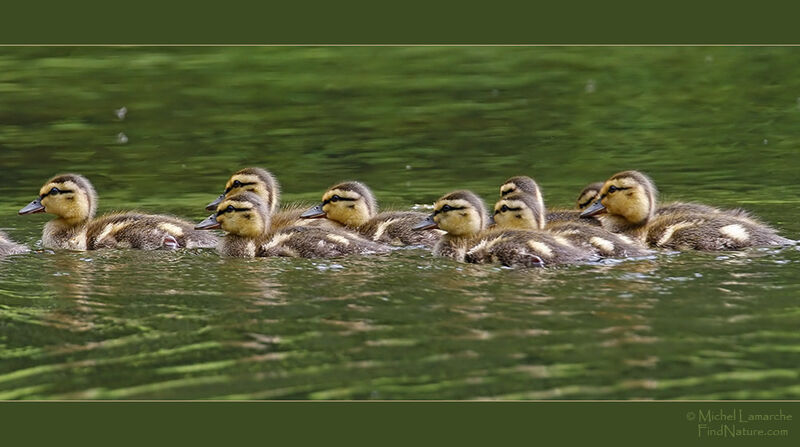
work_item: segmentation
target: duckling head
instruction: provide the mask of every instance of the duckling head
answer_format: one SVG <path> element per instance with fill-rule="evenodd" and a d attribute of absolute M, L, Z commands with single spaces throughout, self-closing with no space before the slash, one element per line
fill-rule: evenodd
<path fill-rule="evenodd" d="M 271 213 L 276 212 L 279 204 L 280 186 L 274 176 L 268 171 L 264 169 L 255 167 L 241 169 L 232 175 L 227 182 L 224 192 L 215 200 L 207 205 L 206 209 L 210 211 L 216 211 L 221 202 L 227 197 L 238 194 L 242 192 L 251 192 L 256 194 L 265 201 Z"/>
<path fill-rule="evenodd" d="M 601 214 L 622 217 L 628 224 L 641 225 L 647 222 L 652 216 L 655 210 L 656 204 L 657 191 L 651 179 L 638 171 L 625 171 L 616 174 L 607 180 L 600 190 L 594 203 L 589 206 L 581 213 L 581 217 L 595 216 Z"/>
<path fill-rule="evenodd" d="M 218 206 L 216 212 L 195 226 L 195 229 L 211 229 L 220 228 L 230 234 L 251 238 L 257 238 L 267 233 L 270 223 L 270 214 L 268 206 L 260 196 L 251 192 L 243 192 L 224 198 Z"/>
<path fill-rule="evenodd" d="M 524 176 L 514 176 L 505 181 L 500 188 L 501 197 L 504 197 L 509 194 L 518 193 L 524 193 L 541 197 L 541 193 L 538 185 L 535 180 L 530 177 Z"/>
<path fill-rule="evenodd" d="M 469 237 L 475 235 L 487 228 L 489 220 L 484 203 L 478 196 L 470 191 L 463 190 L 450 193 L 435 201 L 433 214 L 412 228 L 419 230 L 438 228 L 453 236 L 462 237 Z"/>
<path fill-rule="evenodd" d="M 493 219 L 496 225 L 500 228 L 529 230 L 544 229 L 545 225 L 545 207 L 543 201 L 537 200 L 537 196 L 523 193 L 513 193 L 507 195 L 502 198 L 495 204 L 494 209 Z"/>
<path fill-rule="evenodd" d="M 362 183 L 354 181 L 348 181 L 332 186 L 323 194 L 322 202 L 301 214 L 301 218 L 319 218 L 324 217 L 351 227 L 360 227 L 377 214 L 378 209 L 376 200 L 370 189 Z"/>
<path fill-rule="evenodd" d="M 576 203 L 578 210 L 584 210 L 595 201 L 597 197 L 599 192 L 603 186 L 603 182 L 596 182 L 588 185 L 582 190 L 578 196 Z"/>
<path fill-rule="evenodd" d="M 24 215 L 44 212 L 53 214 L 70 224 L 77 224 L 93 217 L 96 211 L 97 197 L 95 190 L 89 180 L 79 174 L 62 174 L 54 177 L 47 181 L 40 189 L 38 197 L 26 206 L 19 210 L 19 215 Z"/>

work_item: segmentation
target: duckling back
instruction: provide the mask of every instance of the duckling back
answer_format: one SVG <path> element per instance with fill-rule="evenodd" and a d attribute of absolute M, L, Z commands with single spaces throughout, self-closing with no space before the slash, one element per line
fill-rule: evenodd
<path fill-rule="evenodd" d="M 373 241 L 399 246 L 415 245 L 433 248 L 440 239 L 440 233 L 436 231 L 417 231 L 412 228 L 420 221 L 426 217 L 424 213 L 409 211 L 391 211 L 380 213 L 358 229 L 359 233 Z"/>
<path fill-rule="evenodd" d="M 86 229 L 86 249 L 119 248 L 129 248 L 150 250 L 164 247 L 199 248 L 212 248 L 217 245 L 218 239 L 213 233 L 195 230 L 193 225 L 181 219 L 172 216 L 143 214 L 132 212 L 111 214 L 95 219 L 89 223 Z"/>
<path fill-rule="evenodd" d="M 548 225 L 547 230 L 557 238 L 565 241 L 569 244 L 592 251 L 601 256 L 610 258 L 633 257 L 644 256 L 650 253 L 645 247 L 624 235 L 612 233 L 599 226 L 572 221 L 561 221 Z"/>
<path fill-rule="evenodd" d="M 272 234 L 270 238 L 258 247 L 257 256 L 278 256 L 308 258 L 331 258 L 349 255 L 384 254 L 389 252 L 390 248 L 383 244 L 368 240 L 348 231 L 327 229 L 316 227 L 287 227 Z"/>
<path fill-rule="evenodd" d="M 647 242 L 651 247 L 679 250 L 693 249 L 706 251 L 733 250 L 757 246 L 772 246 L 793 244 L 791 240 L 779 236 L 776 230 L 751 219 L 723 213 L 691 213 L 686 212 L 659 215 L 648 225 L 646 237 Z"/>
<path fill-rule="evenodd" d="M 13 242 L 4 232 L 0 231 L 0 256 L 19 254 L 28 252 L 29 250 L 26 246 Z"/>
<path fill-rule="evenodd" d="M 532 267 L 567 264 L 593 260 L 597 257 L 590 251 L 575 246 L 566 241 L 544 231 L 530 230 L 503 230 L 499 231 L 490 231 L 473 241 L 467 249 L 465 254 L 464 261 L 472 263 L 498 263 L 511 267 Z"/>

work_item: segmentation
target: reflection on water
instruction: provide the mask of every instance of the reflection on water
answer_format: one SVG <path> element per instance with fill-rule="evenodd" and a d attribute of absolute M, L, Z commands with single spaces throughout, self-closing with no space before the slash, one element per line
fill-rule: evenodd
<path fill-rule="evenodd" d="M 471 188 L 493 201 L 502 180 L 517 173 L 537 176 L 550 206 L 568 206 L 583 185 L 630 167 L 650 172 L 667 200 L 696 200 L 724 207 L 745 206 L 795 240 L 800 236 L 797 181 L 800 66 L 796 48 L 5 48 L 0 51 L 0 160 L 5 174 L 0 186 L 0 228 L 36 251 L 0 260 L 0 398 L 427 399 L 800 399 L 800 316 L 797 247 L 758 249 L 737 253 L 663 253 L 643 259 L 528 271 L 458 264 L 417 249 L 398 250 L 388 256 L 329 260 L 223 259 L 209 250 L 61 252 L 42 249 L 38 242 L 46 216 L 15 216 L 46 178 L 63 171 L 80 171 L 93 181 L 100 196 L 100 211 L 135 208 L 200 220 L 230 173 L 249 164 L 271 168 L 283 185 L 284 201 L 315 200 L 328 185 L 355 177 L 370 184 L 384 207 L 406 209 L 457 188 Z"/>

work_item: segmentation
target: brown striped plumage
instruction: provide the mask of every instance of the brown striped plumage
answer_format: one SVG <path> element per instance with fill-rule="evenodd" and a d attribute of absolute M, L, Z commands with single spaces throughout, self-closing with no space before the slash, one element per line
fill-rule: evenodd
<path fill-rule="evenodd" d="M 743 210 L 722 210 L 702 204 L 686 203 L 675 203 L 659 208 L 657 202 L 657 191 L 651 179 L 638 171 L 625 171 L 614 175 L 604 183 L 597 200 L 582 214 L 600 216 L 603 226 L 613 232 L 622 233 L 639 240 L 653 247 L 681 250 L 690 249 L 708 251 L 738 249 L 754 246 L 785 245 L 793 242 L 778 235 L 776 230 L 762 223 Z"/>
<path fill-rule="evenodd" d="M 97 207 L 97 195 L 92 185 L 85 177 L 75 174 L 64 174 L 52 178 L 45 183 L 40 190 L 39 197 L 21 210 L 20 214 L 44 212 L 58 216 L 45 225 L 42 240 L 44 246 L 50 248 L 81 250 L 90 250 L 104 248 L 130 248 L 151 250 L 161 248 L 200 248 L 215 247 L 217 239 L 214 235 L 194 230 L 190 223 L 172 216 L 144 214 L 133 212 L 108 214 L 98 218 L 94 217 Z"/>
<path fill-rule="evenodd" d="M 425 214 L 412 211 L 396 211 L 378 212 L 378 205 L 373 193 L 365 184 L 354 181 L 348 181 L 339 183 L 329 188 L 323 195 L 321 204 L 307 211 L 309 218 L 323 217 L 327 220 L 338 223 L 353 231 L 357 232 L 370 240 L 400 246 L 414 245 L 432 248 L 440 238 L 440 234 L 435 231 L 416 231 L 412 229 L 415 224 L 425 217 Z"/>
<path fill-rule="evenodd" d="M 211 220 L 216 223 L 227 233 L 218 246 L 219 252 L 224 255 L 238 257 L 262 257 L 279 256 L 309 258 L 330 258 L 358 254 L 383 254 L 391 251 L 387 246 L 367 240 L 353 233 L 343 230 L 314 227 L 288 226 L 277 229 L 272 229 L 269 207 L 258 195 L 248 192 L 242 192 L 225 198 L 218 206 L 217 212 L 204 222 Z"/>

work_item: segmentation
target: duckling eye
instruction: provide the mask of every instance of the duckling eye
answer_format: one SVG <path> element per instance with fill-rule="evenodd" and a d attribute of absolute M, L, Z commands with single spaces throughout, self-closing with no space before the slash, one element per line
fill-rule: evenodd
<path fill-rule="evenodd" d="M 58 195 L 61 191 L 56 187 L 54 187 L 49 191 L 49 195 Z"/>
<path fill-rule="evenodd" d="M 234 188 L 238 188 L 242 186 L 242 184 L 239 180 L 235 180 L 232 185 Z"/>
<path fill-rule="evenodd" d="M 231 212 L 235 211 L 235 209 L 232 205 L 228 205 L 225 210 L 227 212 Z"/>
<path fill-rule="evenodd" d="M 509 211 L 509 207 L 508 206 L 504 204 L 500 209 L 500 211 L 504 213 L 505 212 Z"/>
<path fill-rule="evenodd" d="M 440 210 L 443 212 L 451 211 L 453 208 L 449 205 L 444 205 Z"/>
<path fill-rule="evenodd" d="M 613 185 L 611 185 L 608 189 L 608 193 L 612 193 L 615 192 L 620 189 Z"/>
<path fill-rule="evenodd" d="M 340 197 L 337 195 L 333 195 L 330 199 L 331 202 L 336 202 L 340 200 Z"/>

